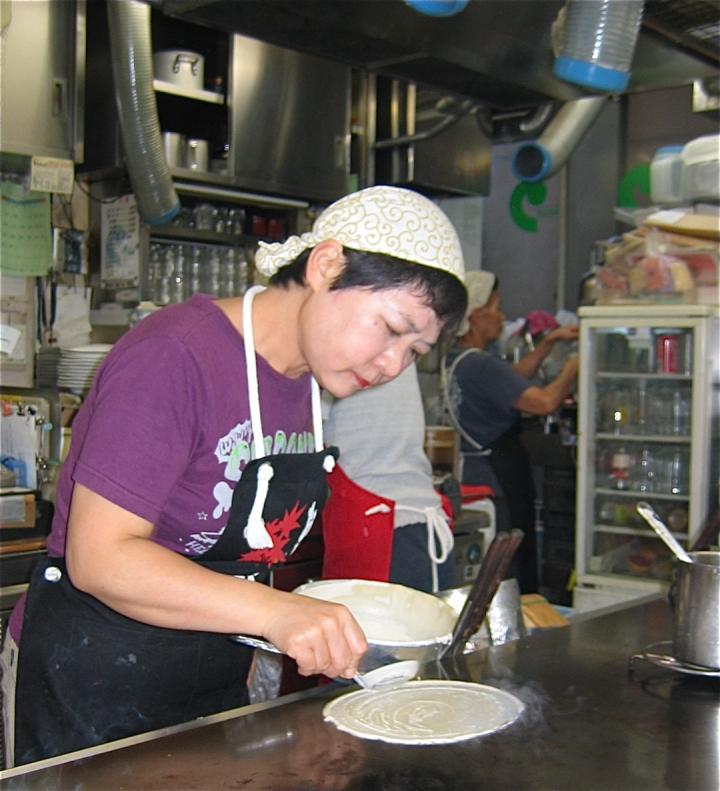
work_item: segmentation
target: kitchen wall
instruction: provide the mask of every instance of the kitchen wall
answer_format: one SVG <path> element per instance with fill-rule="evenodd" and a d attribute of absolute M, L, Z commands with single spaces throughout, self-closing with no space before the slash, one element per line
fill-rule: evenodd
<path fill-rule="evenodd" d="M 539 185 L 521 185 L 511 172 L 511 160 L 516 144 L 495 145 L 493 151 L 490 194 L 484 202 L 483 267 L 499 275 L 505 311 L 509 319 L 522 316 L 533 310 L 546 310 L 553 313 L 560 307 L 576 311 L 580 279 L 589 268 L 592 243 L 628 229 L 616 222 L 613 209 L 618 203 L 618 188 L 622 179 L 634 169 L 648 166 L 657 148 L 665 145 L 682 144 L 702 135 L 718 133 L 718 113 L 693 113 L 691 85 L 629 95 L 619 100 L 610 100 L 598 119 L 572 155 L 565 169 Z M 649 197 L 636 189 L 634 193 L 638 206 L 649 205 Z"/>

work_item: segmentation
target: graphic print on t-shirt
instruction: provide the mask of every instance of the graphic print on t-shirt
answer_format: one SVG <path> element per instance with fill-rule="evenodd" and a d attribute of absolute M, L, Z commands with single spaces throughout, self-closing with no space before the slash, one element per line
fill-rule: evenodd
<path fill-rule="evenodd" d="M 218 440 L 214 450 L 215 457 L 222 470 L 222 478 L 215 483 L 212 490 L 212 519 L 217 520 L 229 514 L 235 485 L 240 480 L 243 471 L 252 458 L 253 434 L 250 419 L 237 424 Z M 317 514 L 317 509 L 314 503 L 310 506 L 291 506 L 281 519 L 268 523 L 265 527 L 273 543 L 271 548 L 251 550 L 242 555 L 242 560 L 248 562 L 271 563 L 280 562 L 294 550 L 312 527 Z M 264 447 L 267 455 L 304 453 L 314 451 L 314 435 L 308 431 L 287 433 L 279 428 L 273 436 L 264 436 Z M 201 530 L 191 535 L 185 545 L 185 550 L 202 554 L 215 544 L 224 531 L 227 524 L 223 524 L 217 531 Z M 207 513 L 199 510 L 195 518 L 207 527 Z M 298 534 L 291 548 L 286 550 L 293 533 Z M 301 521 L 306 510 L 307 514 L 304 527 Z"/>

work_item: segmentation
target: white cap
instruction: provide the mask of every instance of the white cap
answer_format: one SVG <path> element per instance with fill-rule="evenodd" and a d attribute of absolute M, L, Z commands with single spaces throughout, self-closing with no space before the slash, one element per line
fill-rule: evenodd
<path fill-rule="evenodd" d="M 255 258 L 256 269 L 268 277 L 296 259 L 302 252 L 326 240 L 333 239 L 350 248 L 367 252 L 384 254 L 451 273 L 463 280 L 464 266 L 461 245 L 454 227 L 442 210 L 427 198 L 413 191 L 398 187 L 378 186 L 361 190 L 344 197 L 327 207 L 315 221 L 312 231 L 298 236 L 292 236 L 282 243 L 260 242 Z"/>
<path fill-rule="evenodd" d="M 488 302 L 497 282 L 496 275 L 485 271 L 470 271 L 466 272 L 464 281 L 468 295 L 468 303 L 464 318 L 457 331 L 457 336 L 461 336 L 468 332 L 469 328 L 469 317 L 474 310 L 484 307 Z"/>

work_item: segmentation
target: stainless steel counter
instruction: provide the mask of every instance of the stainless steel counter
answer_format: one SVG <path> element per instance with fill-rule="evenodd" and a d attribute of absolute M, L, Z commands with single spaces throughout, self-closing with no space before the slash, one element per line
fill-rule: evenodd
<path fill-rule="evenodd" d="M 248 789 L 255 791 L 458 791 L 495 789 L 613 791 L 708 790 L 720 788 L 720 681 L 680 674 L 641 661 L 630 676 L 627 658 L 652 643 L 670 638 L 670 615 L 663 599 L 580 620 L 567 627 L 534 633 L 516 642 L 470 653 L 457 662 L 424 666 L 420 675 L 474 680 L 508 690 L 526 702 L 522 719 L 496 734 L 453 745 L 410 747 L 356 739 L 322 720 L 322 709 L 328 699 L 352 688 L 335 684 L 164 731 L 132 738 L 79 753 L 1 773 L 4 789 L 82 789 L 86 791 L 122 791 Z"/>

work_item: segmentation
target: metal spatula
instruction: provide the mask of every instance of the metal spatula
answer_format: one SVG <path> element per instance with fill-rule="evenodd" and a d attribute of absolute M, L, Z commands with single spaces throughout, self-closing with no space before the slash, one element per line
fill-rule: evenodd
<path fill-rule="evenodd" d="M 483 559 L 479 572 L 471 587 L 467 598 L 453 630 L 451 641 L 443 655 L 461 654 L 469 638 L 475 633 L 482 623 L 492 599 L 495 594 L 509 567 L 513 557 L 524 536 L 523 530 L 515 529 L 509 533 L 503 532 L 496 535 Z"/>

